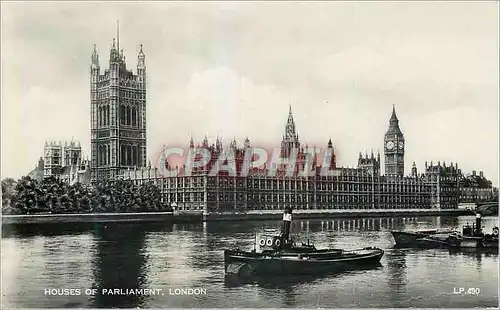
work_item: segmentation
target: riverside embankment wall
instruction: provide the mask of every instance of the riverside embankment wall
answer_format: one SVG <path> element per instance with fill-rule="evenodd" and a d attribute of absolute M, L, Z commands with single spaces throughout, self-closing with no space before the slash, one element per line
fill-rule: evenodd
<path fill-rule="evenodd" d="M 135 213 L 104 213 L 82 214 L 46 214 L 24 215 L 2 215 L 2 225 L 8 225 L 65 223 L 98 223 L 121 222 L 170 222 L 177 223 L 211 221 L 245 221 L 268 220 L 279 220 L 282 216 L 282 211 L 277 210 L 275 211 L 252 211 L 245 213 L 220 213 L 204 214 L 200 211 L 196 212 L 157 212 Z M 348 218 L 379 217 L 415 216 L 421 216 L 472 215 L 471 211 L 457 209 L 449 210 L 427 209 L 429 210 L 415 209 L 387 210 L 298 210 L 293 212 L 293 219 L 325 219 Z"/>

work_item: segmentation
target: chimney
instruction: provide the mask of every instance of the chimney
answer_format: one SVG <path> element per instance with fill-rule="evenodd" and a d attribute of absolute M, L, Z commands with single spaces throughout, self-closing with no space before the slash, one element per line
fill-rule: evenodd
<path fill-rule="evenodd" d="M 475 231 L 474 235 L 476 236 L 480 236 L 481 234 L 482 229 L 481 228 L 481 215 L 482 214 L 478 213 L 476 215 L 476 224 Z"/>
<path fill-rule="evenodd" d="M 285 207 L 284 213 L 283 216 L 283 223 L 281 236 L 283 240 L 286 244 L 289 238 L 291 224 L 292 216 L 292 211 L 291 207 Z"/>

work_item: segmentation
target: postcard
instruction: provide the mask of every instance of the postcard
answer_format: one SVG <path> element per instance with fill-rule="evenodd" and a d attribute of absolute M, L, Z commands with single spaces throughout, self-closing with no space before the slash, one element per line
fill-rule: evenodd
<path fill-rule="evenodd" d="M 495 308 L 499 307 L 498 208 L 499 91 L 498 8 L 497 2 L 334 2 L 206 2 L 202 1 L 106 2 L 2 2 L 2 140 L 1 165 L 2 195 L 2 308 Z"/>

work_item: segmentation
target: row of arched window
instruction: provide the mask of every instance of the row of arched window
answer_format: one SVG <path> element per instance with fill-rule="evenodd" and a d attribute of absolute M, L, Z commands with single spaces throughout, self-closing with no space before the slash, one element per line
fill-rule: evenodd
<path fill-rule="evenodd" d="M 133 126 L 137 126 L 139 123 L 138 117 L 139 115 L 137 107 L 133 107 L 121 105 L 120 108 L 120 124 L 125 125 Z"/>
<path fill-rule="evenodd" d="M 137 107 L 133 107 L 121 105 L 119 111 L 120 109 L 120 124 L 123 125 L 134 126 L 132 127 L 138 126 L 139 122 L 139 115 Z M 109 105 L 108 105 L 98 107 L 98 123 L 99 127 L 106 126 L 110 126 L 110 109 Z"/>
<path fill-rule="evenodd" d="M 101 126 L 108 126 L 110 122 L 110 112 L 109 105 L 104 105 L 106 106 L 100 106 L 98 109 L 98 125 Z"/>
<path fill-rule="evenodd" d="M 139 166 L 140 158 L 140 151 L 137 146 L 123 145 L 120 148 L 120 156 L 119 160 L 121 166 Z M 110 145 L 98 145 L 98 162 L 100 166 L 110 165 L 111 159 Z"/>
<path fill-rule="evenodd" d="M 100 166 L 107 165 L 109 165 L 111 160 L 110 151 L 110 146 L 108 145 L 99 145 L 98 148 L 98 162 Z"/>
<path fill-rule="evenodd" d="M 125 145 L 121 145 L 120 150 L 120 165 L 123 166 L 138 166 L 140 161 L 140 151 L 138 147 L 136 146 Z"/>

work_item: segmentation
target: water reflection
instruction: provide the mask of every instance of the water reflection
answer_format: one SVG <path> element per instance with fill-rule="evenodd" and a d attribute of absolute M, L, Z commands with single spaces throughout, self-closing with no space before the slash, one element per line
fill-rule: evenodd
<path fill-rule="evenodd" d="M 395 291 L 399 294 L 391 294 L 391 303 L 396 304 L 401 303 L 400 297 L 405 295 L 406 291 L 407 277 L 406 250 L 394 248 L 392 251 L 386 251 L 385 256 L 387 272 L 388 272 L 388 287 L 390 287 L 391 291 Z"/>
<path fill-rule="evenodd" d="M 255 240 L 255 233 L 268 229 L 280 230 L 280 221 L 251 221 L 171 224 L 160 223 L 116 224 L 75 224 L 3 226 L 2 261 L 16 267 L 2 274 L 2 287 L 9 307 L 73 307 L 155 307 L 160 308 L 223 307 L 329 307 L 333 308 L 358 307 L 382 308 L 395 307 L 497 306 L 498 296 L 495 284 L 498 279 L 498 253 L 437 250 L 396 249 L 390 231 L 403 229 L 438 228 L 459 228 L 468 221 L 474 221 L 474 216 L 460 217 L 349 218 L 328 220 L 294 220 L 291 233 L 304 241 L 308 238 L 319 247 L 348 248 L 375 246 L 386 250 L 380 267 L 373 271 L 357 270 L 324 277 L 272 278 L 229 279 L 224 275 L 223 250 L 232 247 L 250 248 Z M 104 295 L 55 298 L 41 295 L 48 282 L 53 288 L 73 286 L 84 288 L 159 288 L 200 287 L 208 289 L 209 294 L 205 296 L 112 296 Z M 458 283 L 467 283 L 481 288 L 481 297 L 466 299 L 448 295 Z M 482 219 L 486 230 L 498 223 L 498 218 L 486 218 Z"/>
<path fill-rule="evenodd" d="M 440 219 L 440 217 L 400 217 L 398 218 L 353 218 L 325 220 L 295 220 L 292 224 L 292 232 L 303 232 L 307 233 L 322 232 L 379 231 L 417 227 L 456 227 L 461 224 L 465 224 L 467 220 L 463 219 L 459 222 L 458 217 L 448 217 Z M 215 233 L 237 232 L 250 231 L 254 232 L 264 229 L 273 229 L 278 231 L 280 227 L 279 221 L 240 221 L 236 222 L 232 221 L 222 222 L 189 223 L 175 224 L 156 223 L 136 224 L 147 228 L 149 232 L 175 231 L 198 232 L 207 237 Z M 49 236 L 70 235 L 78 235 L 83 232 L 95 230 L 93 229 L 100 225 L 108 225 L 105 223 L 62 223 L 58 224 L 38 224 L 16 225 L 3 225 L 2 230 L 2 238 L 17 237 Z M 472 216 L 470 220 L 475 220 Z"/>
<path fill-rule="evenodd" d="M 135 295 L 115 296 L 102 293 L 102 289 L 142 289 L 147 287 L 148 277 L 147 279 L 148 272 L 147 268 L 148 258 L 144 251 L 145 239 L 145 231 L 143 225 L 131 224 L 96 224 L 93 231 L 97 245 L 92 262 L 94 273 L 94 280 L 93 287 L 98 289 L 99 293 L 92 298 L 92 303 L 94 307 L 101 308 L 112 308 L 139 307 L 143 306 L 147 297 L 142 295 Z"/>
<path fill-rule="evenodd" d="M 463 257 L 475 260 L 476 264 L 476 269 L 481 269 L 482 263 L 483 258 L 497 258 L 499 253 L 498 249 L 487 249 L 467 248 L 463 248 L 459 249 L 450 249 L 449 254 L 452 258 Z"/>
<path fill-rule="evenodd" d="M 59 223 L 55 224 L 30 224 L 16 225 L 14 224 L 2 225 L 2 238 L 18 237 L 23 238 L 29 238 L 37 236 L 43 236 L 47 237 L 67 235 L 68 236 L 75 236 L 90 231 L 93 227 L 93 223 Z"/>

